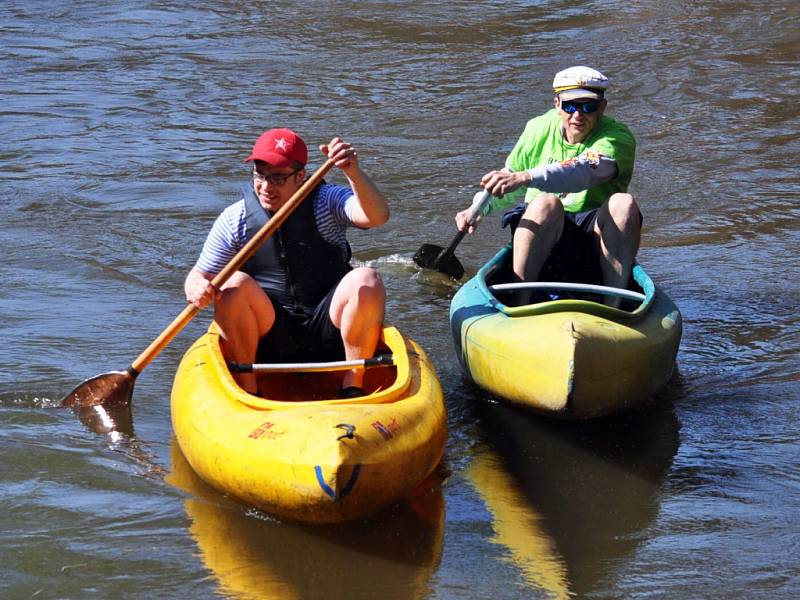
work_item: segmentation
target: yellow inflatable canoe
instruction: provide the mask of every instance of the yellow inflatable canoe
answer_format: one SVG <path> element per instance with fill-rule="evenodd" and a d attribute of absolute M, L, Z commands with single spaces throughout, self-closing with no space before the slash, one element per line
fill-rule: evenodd
<path fill-rule="evenodd" d="M 366 371 L 365 396 L 351 399 L 336 399 L 341 375 L 334 372 L 300 372 L 259 374 L 261 388 L 270 390 L 270 399 L 247 394 L 235 382 L 220 351 L 218 330 L 213 325 L 185 354 L 174 379 L 171 404 L 173 426 L 179 446 L 191 466 L 201 478 L 219 490 L 247 504 L 286 519 L 314 523 L 335 523 L 366 516 L 405 497 L 435 469 L 443 454 L 446 435 L 446 414 L 441 386 L 429 361 L 420 347 L 391 326 L 384 329 L 380 351 L 392 353 L 394 365 Z"/>
<path fill-rule="evenodd" d="M 677 306 L 650 278 L 640 265 L 633 266 L 633 279 L 640 292 L 599 286 L 568 283 L 504 283 L 503 275 L 510 260 L 510 247 L 505 247 L 456 293 L 451 301 L 450 322 L 457 355 L 466 374 L 481 387 L 500 398 L 542 414 L 565 419 L 590 419 L 637 407 L 648 401 L 662 388 L 672 375 L 682 331 L 682 316 Z M 562 298 L 516 306 L 509 305 L 509 292 L 525 288 L 538 289 L 539 285 L 547 291 L 574 292 L 575 299 Z M 588 298 L 596 294 L 619 296 L 631 305 L 626 310 L 610 307 Z"/>

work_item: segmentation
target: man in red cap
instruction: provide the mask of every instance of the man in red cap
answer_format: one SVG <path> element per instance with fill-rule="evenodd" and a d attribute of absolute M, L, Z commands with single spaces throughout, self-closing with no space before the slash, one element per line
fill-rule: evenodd
<path fill-rule="evenodd" d="M 625 125 L 605 115 L 608 79 L 597 70 L 582 65 L 558 72 L 553 80 L 554 109 L 529 121 L 502 169 L 489 172 L 481 179 L 481 185 L 495 197 L 484 211 L 484 216 L 494 209 L 510 208 L 516 201 L 525 200 L 503 214 L 502 225 L 511 225 L 514 275 L 517 281 L 536 281 L 544 270 L 547 280 L 599 283 L 615 287 L 626 288 L 639 244 L 642 218 L 637 203 L 627 191 L 633 172 L 635 149 L 635 138 Z M 471 233 L 477 224 L 468 225 L 467 221 L 470 210 L 466 209 L 455 216 L 459 230 L 469 226 Z M 618 299 L 608 298 L 608 304 L 618 304 Z"/>
<path fill-rule="evenodd" d="M 346 175 L 350 187 L 321 183 L 290 215 L 273 236 L 260 247 L 239 272 L 231 276 L 218 292 L 209 282 L 268 220 L 301 186 L 306 177 L 307 149 L 302 139 L 291 129 L 270 129 L 258 138 L 245 162 L 253 162 L 252 183 L 242 186 L 242 199 L 225 209 L 214 223 L 197 262 L 185 279 L 186 300 L 201 308 L 215 301 L 215 322 L 220 326 L 222 351 L 227 360 L 239 362 L 292 362 L 350 360 L 371 357 L 378 343 L 384 315 L 385 291 L 378 273 L 370 267 L 350 267 L 351 251 L 345 235 L 346 227 L 371 228 L 386 223 L 390 212 L 384 196 L 360 167 L 355 147 L 337 137 L 319 148 Z M 340 397 L 362 396 L 363 368 L 345 373 Z M 257 379 L 253 373 L 236 373 L 237 382 L 249 393 L 258 393 Z"/>

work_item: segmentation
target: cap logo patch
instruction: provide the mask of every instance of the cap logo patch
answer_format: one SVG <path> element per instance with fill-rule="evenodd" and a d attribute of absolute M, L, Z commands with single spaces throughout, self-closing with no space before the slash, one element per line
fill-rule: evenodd
<path fill-rule="evenodd" d="M 281 137 L 275 140 L 275 148 L 280 150 L 285 151 L 287 150 L 289 145 L 287 140 L 286 139 Z"/>

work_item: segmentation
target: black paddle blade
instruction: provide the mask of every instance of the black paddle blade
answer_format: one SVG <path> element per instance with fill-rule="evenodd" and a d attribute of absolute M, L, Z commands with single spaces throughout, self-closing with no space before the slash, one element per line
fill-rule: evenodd
<path fill-rule="evenodd" d="M 432 244 L 423 244 L 414 255 L 413 258 L 415 264 L 422 268 L 436 268 L 434 267 L 437 257 L 445 250 L 440 246 Z"/>
<path fill-rule="evenodd" d="M 88 407 L 100 405 L 109 406 L 121 406 L 129 403 L 132 397 L 135 378 L 129 371 L 113 371 L 96 376 L 81 383 L 62 399 L 61 407 Z"/>
<path fill-rule="evenodd" d="M 465 271 L 462 265 L 455 255 L 451 252 L 443 251 L 437 258 L 434 264 L 434 268 L 438 271 L 447 275 L 457 280 L 460 280 Z"/>
<path fill-rule="evenodd" d="M 451 250 L 450 252 L 440 246 L 432 244 L 424 244 L 413 257 L 414 263 L 423 268 L 433 269 L 445 274 L 458 280 L 464 275 L 464 269 L 460 262 Z"/>

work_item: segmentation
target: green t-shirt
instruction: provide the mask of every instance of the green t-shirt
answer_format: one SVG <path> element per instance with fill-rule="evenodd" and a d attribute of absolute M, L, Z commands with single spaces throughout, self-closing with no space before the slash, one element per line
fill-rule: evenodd
<path fill-rule="evenodd" d="M 516 172 L 532 168 L 538 165 L 568 161 L 587 151 L 593 151 L 615 160 L 618 168 L 618 175 L 613 179 L 580 192 L 558 194 L 567 212 L 579 212 L 600 207 L 612 194 L 627 191 L 633 174 L 635 151 L 635 139 L 628 127 L 608 116 L 602 116 L 595 129 L 582 143 L 570 144 L 563 138 L 559 111 L 554 108 L 541 116 L 531 119 L 507 159 L 506 166 L 510 171 Z M 520 200 L 524 188 L 500 199 L 492 198 L 492 208 L 507 208 Z M 528 204 L 544 192 L 534 188 L 526 188 L 525 200 Z"/>

